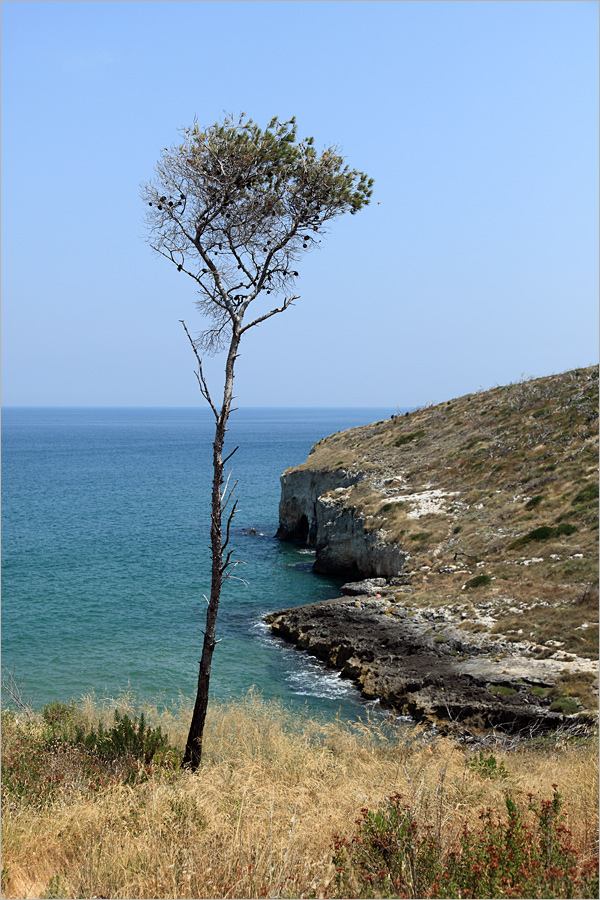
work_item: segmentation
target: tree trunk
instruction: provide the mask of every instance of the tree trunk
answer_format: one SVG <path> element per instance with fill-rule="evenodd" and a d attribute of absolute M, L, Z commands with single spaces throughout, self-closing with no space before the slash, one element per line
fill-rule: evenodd
<path fill-rule="evenodd" d="M 239 324 L 235 323 L 227 358 L 225 372 L 225 381 L 222 407 L 216 421 L 215 438 L 213 445 L 213 474 L 211 512 L 211 549 L 212 565 L 210 597 L 206 617 L 206 625 L 198 681 L 197 694 L 185 751 L 182 766 L 196 772 L 201 763 L 204 729 L 209 697 L 210 673 L 213 653 L 216 645 L 215 634 L 217 617 L 223 582 L 227 576 L 227 564 L 224 565 L 223 529 L 222 524 L 224 498 L 222 494 L 224 466 L 222 453 L 233 394 L 234 367 L 241 335 Z"/>

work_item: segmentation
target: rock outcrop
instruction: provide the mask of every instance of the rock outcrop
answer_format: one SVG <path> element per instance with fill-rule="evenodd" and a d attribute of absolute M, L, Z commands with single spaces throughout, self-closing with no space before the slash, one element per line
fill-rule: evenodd
<path fill-rule="evenodd" d="M 405 551 L 395 543 L 386 541 L 385 531 L 368 531 L 365 517 L 353 502 L 351 488 L 365 479 L 365 472 L 345 470 L 321 471 L 300 468 L 288 470 L 281 477 L 282 490 L 279 511 L 279 526 L 277 537 L 286 540 L 296 540 L 316 549 L 315 572 L 350 573 L 360 576 L 392 577 L 402 571 L 407 555 Z"/>
<path fill-rule="evenodd" d="M 537 661 L 492 657 L 484 647 L 457 630 L 439 641 L 440 632 L 433 631 L 429 617 L 381 598 L 366 597 L 333 599 L 273 613 L 266 618 L 272 633 L 308 651 L 354 682 L 367 699 L 377 698 L 385 705 L 419 720 L 450 730 L 453 726 L 478 731 L 496 727 L 512 732 L 527 729 L 551 728 L 564 721 L 564 715 L 551 711 L 540 697 L 551 686 L 566 663 L 549 660 Z"/>

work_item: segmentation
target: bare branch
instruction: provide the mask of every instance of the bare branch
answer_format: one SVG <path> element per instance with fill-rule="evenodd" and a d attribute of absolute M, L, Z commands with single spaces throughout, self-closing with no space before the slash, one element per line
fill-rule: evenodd
<path fill-rule="evenodd" d="M 194 342 L 190 335 L 184 320 L 180 320 L 181 323 L 189 340 L 197 360 L 199 369 L 196 375 L 200 388 L 202 394 L 210 406 L 216 418 L 218 419 L 219 415 L 212 401 L 206 381 L 203 373 L 202 362 Z"/>
<path fill-rule="evenodd" d="M 249 582 L 247 580 L 237 576 L 228 573 L 226 574 L 225 574 L 223 579 L 224 581 L 228 579 L 236 580 L 240 582 L 245 586 L 247 587 L 249 586 Z M 239 563 L 235 563 L 236 566 Z"/>
<path fill-rule="evenodd" d="M 227 490 L 230 478 L 232 474 L 233 470 L 229 470 L 231 471 L 228 473 L 226 481 L 222 491 L 220 495 L 221 508 L 221 512 L 223 508 L 222 506 L 223 500 L 227 492 Z"/>
<path fill-rule="evenodd" d="M 238 484 L 237 480 L 234 485 L 232 487 L 225 501 L 222 505 L 221 509 L 222 513 L 224 513 Z"/>
<path fill-rule="evenodd" d="M 221 573 L 225 573 L 226 570 L 231 566 L 237 565 L 237 562 L 230 563 L 231 557 L 234 551 L 230 550 L 227 555 L 225 562 L 221 565 Z"/>
<path fill-rule="evenodd" d="M 239 448 L 239 446 L 236 446 L 232 452 L 223 460 L 223 464 L 224 466 Z"/>
<path fill-rule="evenodd" d="M 291 305 L 293 304 L 293 301 L 299 299 L 299 295 L 295 295 L 285 300 L 283 305 L 270 311 L 244 326 L 241 333 L 245 332 L 250 328 L 255 326 L 271 317 L 284 311 Z"/>
<path fill-rule="evenodd" d="M 226 527 L 226 535 L 225 540 L 222 545 L 222 550 L 223 552 L 228 545 L 230 537 L 230 531 L 231 523 L 234 517 L 238 501 L 236 500 L 229 515 Z"/>
<path fill-rule="evenodd" d="M 2 669 L 1 686 L 1 690 L 9 699 L 27 718 L 31 718 L 33 714 L 33 710 L 31 705 L 25 698 L 24 694 L 23 679 L 17 679 L 13 668 L 9 669 L 3 665 Z"/>

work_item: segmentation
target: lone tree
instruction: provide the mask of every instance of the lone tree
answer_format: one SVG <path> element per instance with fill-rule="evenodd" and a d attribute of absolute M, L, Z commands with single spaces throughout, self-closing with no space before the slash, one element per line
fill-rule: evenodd
<path fill-rule="evenodd" d="M 298 296 L 293 293 L 297 260 L 317 244 L 329 221 L 348 211 L 353 214 L 369 203 L 372 182 L 364 173 L 349 169 L 335 147 L 316 153 L 313 137 L 297 142 L 295 118 L 283 123 L 274 117 L 263 131 L 243 114 L 237 120 L 230 116 L 203 131 L 195 124 L 181 132 L 183 143 L 164 150 L 156 167 L 156 178 L 142 186 L 142 198 L 147 204 L 147 236 L 151 247 L 194 281 L 198 296 L 195 304 L 207 321 L 205 329 L 194 339 L 181 321 L 196 357 L 198 385 L 215 418 L 211 512 L 211 543 L 212 573 L 196 699 L 183 764 L 195 771 L 201 763 L 203 733 L 208 703 L 211 662 L 216 643 L 215 630 L 222 585 L 237 564 L 229 548 L 230 529 L 237 501 L 229 506 L 233 490 L 224 479 L 224 468 L 232 453 L 223 460 L 223 447 L 233 396 L 234 369 L 240 342 L 245 332 L 269 318 L 286 310 Z M 226 348 L 223 396 L 220 407 L 213 400 L 202 368 L 202 353 L 213 354 Z M 262 312 L 256 302 L 271 294 L 280 296 L 279 306 L 268 301 Z M 253 316 L 247 311 L 255 303 Z"/>

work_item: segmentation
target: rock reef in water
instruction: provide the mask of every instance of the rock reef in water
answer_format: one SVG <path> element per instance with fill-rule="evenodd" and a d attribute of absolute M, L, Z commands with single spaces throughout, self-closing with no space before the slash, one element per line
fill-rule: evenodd
<path fill-rule="evenodd" d="M 267 618 L 273 633 L 314 654 L 357 684 L 365 697 L 375 698 L 400 711 L 431 722 L 461 723 L 470 728 L 551 727 L 568 716 L 597 707 L 598 645 L 598 411 L 598 368 L 590 368 L 494 389 L 329 437 L 316 444 L 306 462 L 283 473 L 278 536 L 316 549 L 315 572 L 342 573 L 364 581 L 344 586 L 345 597 L 275 613 Z"/>

